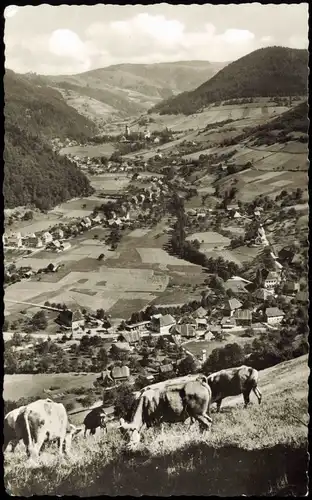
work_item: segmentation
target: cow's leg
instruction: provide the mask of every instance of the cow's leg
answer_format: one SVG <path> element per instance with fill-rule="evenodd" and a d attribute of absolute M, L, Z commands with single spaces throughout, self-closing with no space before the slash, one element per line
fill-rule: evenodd
<path fill-rule="evenodd" d="M 199 422 L 201 426 L 202 427 L 206 430 L 210 430 L 212 420 L 211 419 L 211 418 L 206 415 L 197 415 L 196 418 Z"/>
<path fill-rule="evenodd" d="M 87 428 L 85 425 L 84 437 L 86 438 L 87 432 Z"/>
<path fill-rule="evenodd" d="M 250 390 L 243 392 L 244 402 L 244 407 L 247 408 L 250 403 Z"/>
<path fill-rule="evenodd" d="M 253 392 L 254 392 L 258 400 L 258 403 L 261 404 L 262 396 L 262 394 L 258 387 L 257 386 L 253 388 Z"/>
<path fill-rule="evenodd" d="M 216 401 L 217 407 L 217 411 L 219 414 L 221 406 L 222 402 L 222 399 L 220 399 Z"/>

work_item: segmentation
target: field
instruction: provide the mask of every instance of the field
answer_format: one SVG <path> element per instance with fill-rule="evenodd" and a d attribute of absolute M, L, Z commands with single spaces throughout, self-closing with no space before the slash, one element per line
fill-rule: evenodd
<path fill-rule="evenodd" d="M 114 145 L 110 143 L 106 143 L 100 145 L 78 146 L 72 146 L 61 149 L 60 154 L 63 155 L 69 155 L 77 156 L 81 158 L 89 156 L 90 157 L 110 156 L 115 150 Z"/>
<path fill-rule="evenodd" d="M 205 252 L 205 250 L 211 250 L 216 247 L 223 247 L 229 245 L 231 239 L 225 237 L 218 233 L 213 231 L 208 231 L 206 232 L 194 233 L 186 237 L 186 241 L 197 240 L 201 243 L 201 250 Z"/>
<path fill-rule="evenodd" d="M 126 175 L 106 174 L 102 174 L 97 176 L 92 176 L 90 179 L 90 183 L 93 188 L 99 191 L 110 193 L 115 193 L 121 191 L 129 185 L 131 179 Z"/>
<path fill-rule="evenodd" d="M 58 387 L 58 392 L 75 388 L 80 387 L 92 388 L 97 375 L 88 373 L 45 374 L 22 374 L 4 375 L 3 394 L 4 400 L 17 400 L 21 398 L 36 397 L 47 397 L 43 390 L 48 390 L 52 387 Z"/>
<path fill-rule="evenodd" d="M 170 265 L 175 266 L 175 265 L 180 266 L 184 265 L 187 266 L 191 266 L 195 265 L 183 260 L 176 257 L 170 255 L 162 249 L 158 248 L 137 248 L 143 263 L 150 264 Z"/>
<path fill-rule="evenodd" d="M 263 394 L 263 401 L 261 405 L 253 403 L 247 411 L 242 408 L 242 396 L 226 400 L 220 414 L 212 413 L 213 423 L 211 433 L 201 433 L 196 423 L 186 433 L 183 424 L 165 425 L 162 431 L 152 428 L 145 431 L 143 440 L 136 451 L 131 452 L 124 449 L 124 442 L 118 430 L 111 428 L 106 437 L 99 434 L 85 440 L 82 436 L 74 442 L 71 456 L 61 459 L 51 450 L 43 452 L 39 462 L 35 464 L 25 460 L 23 445 L 19 445 L 14 455 L 8 452 L 5 457 L 5 487 L 11 495 L 23 496 L 43 494 L 92 496 L 103 495 L 156 495 L 161 496 L 180 495 L 217 495 L 222 496 L 245 495 L 278 495 L 305 496 L 307 488 L 307 468 L 308 380 L 308 359 L 307 355 L 259 372 L 259 386 Z"/>

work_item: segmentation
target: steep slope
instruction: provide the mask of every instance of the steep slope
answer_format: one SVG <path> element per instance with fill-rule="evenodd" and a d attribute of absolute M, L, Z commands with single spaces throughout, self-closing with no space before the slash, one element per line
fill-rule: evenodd
<path fill-rule="evenodd" d="M 91 136 L 96 130 L 95 125 L 71 107 L 67 105 L 59 92 L 35 81 L 30 81 L 22 75 L 19 75 L 10 70 L 6 70 L 4 78 L 5 104 L 5 118 L 10 123 L 14 123 L 20 127 L 26 127 L 31 134 L 39 134 L 43 137 L 49 138 L 56 137 L 64 138 L 66 137 L 78 140 L 83 140 Z"/>
<path fill-rule="evenodd" d="M 28 204 L 32 204 L 41 209 L 47 209 L 61 202 L 73 197 L 91 194 L 92 190 L 86 177 L 70 162 L 65 157 L 60 157 L 51 150 L 50 141 L 51 137 L 70 138 L 83 140 L 89 137 L 95 130 L 94 125 L 79 114 L 65 103 L 59 93 L 45 87 L 41 88 L 29 83 L 11 71 L 7 71 L 4 78 L 5 98 L 5 113 L 4 184 L 4 198 L 6 209 Z"/>
<path fill-rule="evenodd" d="M 26 75 L 31 80 L 41 84 L 59 88 L 67 102 L 84 114 L 106 120 L 111 116 L 124 118 L 133 115 L 138 115 L 160 101 L 184 91 L 194 88 L 213 76 L 221 68 L 227 63 L 211 63 L 207 61 L 181 61 L 183 62 L 163 63 L 147 65 L 141 64 L 120 64 L 75 75 L 42 76 L 32 75 Z M 104 104 L 107 109 L 102 109 Z"/>
<path fill-rule="evenodd" d="M 293 49 L 282 47 L 269 47 L 257 50 L 241 58 L 225 67 L 209 80 L 193 91 L 183 93 L 155 106 L 154 111 L 164 114 L 176 114 L 180 113 L 191 114 L 214 102 L 235 98 L 303 95 L 307 94 L 308 68 L 308 54 L 306 50 Z"/>

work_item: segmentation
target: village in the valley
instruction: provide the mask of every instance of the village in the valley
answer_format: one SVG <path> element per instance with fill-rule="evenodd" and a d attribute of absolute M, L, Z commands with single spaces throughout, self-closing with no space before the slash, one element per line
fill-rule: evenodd
<path fill-rule="evenodd" d="M 31 367 L 31 373 L 40 372 L 45 363 L 37 353 L 41 343 L 47 341 L 61 347 L 70 371 L 81 369 L 107 372 L 108 365 L 115 381 L 156 380 L 179 373 L 179 365 L 185 357 L 191 357 L 195 366 L 204 363 L 213 349 L 231 343 L 245 347 L 262 334 L 280 329 L 289 319 L 295 308 L 302 310 L 308 299 L 304 269 L 304 246 L 295 240 L 302 237 L 295 224 L 301 209 L 307 206 L 302 201 L 303 192 L 299 188 L 292 196 L 287 192 L 277 195 L 274 202 L 261 194 L 249 202 L 228 202 L 225 197 L 216 203 L 216 194 L 212 188 L 198 189 L 199 181 L 187 182 L 182 173 L 190 168 L 195 170 L 206 155 L 188 159 L 155 147 L 162 136 L 145 128 L 142 134 L 134 133 L 134 140 L 127 124 L 122 135 L 104 138 L 130 149 L 141 141 L 149 152 L 143 156 L 131 153 L 129 159 L 112 153 L 111 158 L 69 155 L 70 160 L 88 174 L 95 187 L 95 194 L 89 198 L 66 203 L 42 216 L 35 211 L 13 211 L 2 239 L 6 255 L 5 278 L 6 326 L 4 333 L 12 343 L 12 350 Z M 180 209 L 173 204 L 168 208 L 174 190 L 178 200 L 187 200 L 183 209 L 185 240 L 206 253 L 208 260 L 203 272 L 193 257 L 180 259 L 169 240 L 174 239 Z M 105 363 L 84 354 L 77 356 L 77 349 L 87 339 L 92 346 L 92 337 L 109 352 Z M 72 141 L 62 142 L 57 139 L 52 142 L 55 150 L 83 147 Z M 231 168 L 229 159 L 217 166 L 222 173 Z M 166 141 L 173 140 L 173 133 L 166 129 Z M 297 203 L 293 221 L 287 216 Z M 192 142 L 185 145 L 185 152 L 194 147 Z M 305 334 L 298 331 L 298 345 Z M 47 364 L 47 372 L 58 368 Z M 286 205 L 282 202 L 289 196 L 293 197 Z M 148 355 L 148 363 L 139 364 Z M 215 171 L 214 162 L 208 169 Z M 23 362 L 19 368 L 25 372 Z M 59 370 L 64 371 L 60 361 Z M 155 352 L 151 346 L 158 346 Z"/>

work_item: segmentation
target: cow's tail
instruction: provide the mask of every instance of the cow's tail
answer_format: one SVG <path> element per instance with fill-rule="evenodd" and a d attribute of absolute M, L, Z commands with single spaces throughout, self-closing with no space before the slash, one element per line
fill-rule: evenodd
<path fill-rule="evenodd" d="M 27 454 L 30 455 L 32 451 L 33 446 L 31 433 L 29 423 L 29 410 L 26 408 L 24 412 L 24 420 L 26 432 L 26 442 Z"/>
<path fill-rule="evenodd" d="M 250 381 L 250 386 L 251 388 L 255 394 L 258 400 L 259 405 L 260 404 L 262 399 L 262 394 L 259 388 L 258 387 L 258 371 L 255 369 L 251 367 L 249 369 L 249 374 L 248 381 Z"/>

